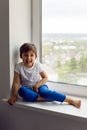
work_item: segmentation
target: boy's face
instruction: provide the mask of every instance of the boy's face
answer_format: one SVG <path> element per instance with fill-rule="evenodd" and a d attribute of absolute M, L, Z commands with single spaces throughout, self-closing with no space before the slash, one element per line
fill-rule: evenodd
<path fill-rule="evenodd" d="M 22 59 L 25 66 L 30 68 L 31 67 L 32 67 L 35 61 L 36 57 L 35 53 L 31 50 L 31 51 L 26 52 L 22 54 Z"/>

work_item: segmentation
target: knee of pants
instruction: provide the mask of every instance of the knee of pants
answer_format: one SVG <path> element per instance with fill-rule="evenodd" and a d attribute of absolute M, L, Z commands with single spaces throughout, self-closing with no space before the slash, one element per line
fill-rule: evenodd
<path fill-rule="evenodd" d="M 45 98 L 49 90 L 47 85 L 43 85 L 39 88 L 39 92 L 40 96 L 44 97 Z"/>
<path fill-rule="evenodd" d="M 22 98 L 25 92 L 25 87 L 21 87 L 20 89 L 19 87 L 18 93 Z"/>
<path fill-rule="evenodd" d="M 23 86 L 19 89 L 18 94 L 26 101 L 34 101 L 32 102 L 37 101 L 38 96 L 39 95 L 30 88 Z"/>

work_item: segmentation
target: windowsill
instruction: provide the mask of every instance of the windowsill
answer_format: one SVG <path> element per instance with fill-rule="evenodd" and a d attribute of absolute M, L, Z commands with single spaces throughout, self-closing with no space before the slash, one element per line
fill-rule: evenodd
<path fill-rule="evenodd" d="M 73 106 L 66 103 L 61 103 L 53 101 L 55 102 L 35 102 L 33 103 L 29 102 L 17 101 L 14 105 L 14 107 L 23 108 L 28 109 L 32 111 L 43 112 L 47 114 L 55 115 L 58 116 L 56 115 L 63 117 L 71 119 L 83 121 L 87 121 L 87 98 L 81 98 L 80 96 L 79 100 L 80 98 L 82 102 L 81 107 L 80 109 L 77 108 Z M 3 99 L 3 101 L 7 101 L 7 99 Z M 72 97 L 76 99 L 78 97 Z"/>
<path fill-rule="evenodd" d="M 87 86 L 71 85 L 72 84 L 59 83 L 55 82 L 55 83 L 51 81 L 50 80 L 47 84 L 49 87 L 50 88 L 59 92 L 70 95 L 74 95 L 79 97 L 83 97 L 87 98 Z"/>

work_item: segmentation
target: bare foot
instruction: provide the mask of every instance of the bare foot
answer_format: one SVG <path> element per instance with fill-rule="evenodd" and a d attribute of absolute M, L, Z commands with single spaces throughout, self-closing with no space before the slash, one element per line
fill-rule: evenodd
<path fill-rule="evenodd" d="M 78 108 L 80 108 L 81 104 L 81 100 L 71 100 L 70 104 Z"/>
<path fill-rule="evenodd" d="M 81 104 L 81 100 L 76 100 L 69 98 L 66 97 L 65 102 L 66 102 L 78 108 L 80 108 Z"/>
<path fill-rule="evenodd" d="M 40 102 L 51 102 L 52 100 L 45 99 L 40 96 L 38 96 L 37 101 Z"/>
<path fill-rule="evenodd" d="M 37 101 L 40 102 L 45 101 L 45 99 L 39 96 L 38 95 Z"/>

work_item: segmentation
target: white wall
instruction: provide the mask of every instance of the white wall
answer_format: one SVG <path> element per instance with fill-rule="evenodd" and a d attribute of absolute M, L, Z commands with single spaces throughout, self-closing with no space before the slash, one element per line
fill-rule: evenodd
<path fill-rule="evenodd" d="M 20 45 L 24 43 L 25 42 L 31 42 L 31 0 L 9 0 L 9 24 L 10 28 L 9 26 L 10 34 L 10 84 L 12 84 L 13 74 L 14 64 L 17 63 L 20 58 L 18 57 L 19 53 L 18 55 Z"/>
<path fill-rule="evenodd" d="M 18 54 L 18 50 L 20 45 L 25 42 L 31 42 L 31 0 L 0 0 L 0 60 L 1 58 L 0 65 L 0 98 L 7 97 L 10 92 L 10 88 L 12 84 L 13 76 L 13 71 L 15 63 L 19 60 Z"/>

